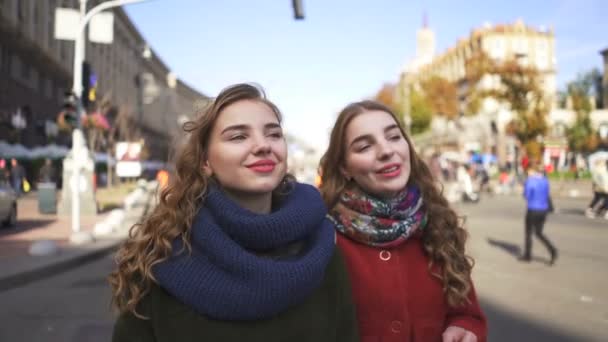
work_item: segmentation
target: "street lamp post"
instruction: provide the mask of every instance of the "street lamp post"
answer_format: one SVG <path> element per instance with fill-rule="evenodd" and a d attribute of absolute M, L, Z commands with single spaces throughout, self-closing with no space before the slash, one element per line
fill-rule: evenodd
<path fill-rule="evenodd" d="M 85 59 L 85 51 L 86 41 L 85 28 L 93 16 L 107 9 L 124 5 L 147 1 L 151 0 L 115 0 L 102 3 L 93 8 L 87 14 L 86 9 L 87 0 L 80 0 L 80 20 L 75 37 L 72 92 L 77 99 L 77 110 L 78 124 L 73 133 L 72 156 L 71 192 L 72 198 L 71 202 L 72 208 L 71 212 L 72 220 L 72 232 L 71 241 L 77 243 L 86 241 L 90 241 L 92 237 L 88 234 L 83 234 L 80 230 L 80 177 L 82 169 L 83 156 L 87 155 L 88 151 L 83 139 L 83 134 L 81 128 L 81 122 L 80 118 L 83 110 L 81 99 L 83 85 L 82 84 L 82 65 Z"/>

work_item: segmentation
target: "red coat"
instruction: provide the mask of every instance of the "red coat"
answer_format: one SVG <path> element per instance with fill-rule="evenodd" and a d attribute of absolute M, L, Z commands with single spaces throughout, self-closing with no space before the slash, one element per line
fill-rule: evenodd
<path fill-rule="evenodd" d="M 441 341 L 443 333 L 448 326 L 459 326 L 476 334 L 478 342 L 486 341 L 487 337 L 486 319 L 479 306 L 474 289 L 470 293 L 471 304 L 456 308 L 450 308 L 443 293 L 441 281 L 430 274 L 428 267 L 428 258 L 423 249 L 419 234 L 412 237 L 402 245 L 389 249 L 371 247 L 354 241 L 338 233 L 337 243 L 344 255 L 350 275 L 353 294 L 356 306 L 361 342 L 418 341 L 428 342 Z"/>

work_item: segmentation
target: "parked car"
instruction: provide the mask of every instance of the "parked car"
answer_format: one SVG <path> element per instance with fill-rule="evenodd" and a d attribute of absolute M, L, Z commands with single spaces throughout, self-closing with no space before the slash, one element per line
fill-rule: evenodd
<path fill-rule="evenodd" d="M 14 227 L 17 222 L 17 195 L 8 183 L 8 182 L 0 180 L 0 225 L 7 227 Z"/>

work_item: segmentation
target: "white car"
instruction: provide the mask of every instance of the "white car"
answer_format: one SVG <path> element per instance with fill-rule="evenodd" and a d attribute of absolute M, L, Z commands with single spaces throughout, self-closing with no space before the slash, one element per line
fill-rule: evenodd
<path fill-rule="evenodd" d="M 8 227 L 14 227 L 17 222 L 17 195 L 7 182 L 0 180 L 0 225 Z"/>

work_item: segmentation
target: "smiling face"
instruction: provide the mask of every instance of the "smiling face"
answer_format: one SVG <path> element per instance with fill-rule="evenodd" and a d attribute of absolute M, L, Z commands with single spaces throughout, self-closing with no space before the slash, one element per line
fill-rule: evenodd
<path fill-rule="evenodd" d="M 406 186 L 410 176 L 411 167 L 410 160 L 410 147 L 394 119 L 389 113 L 378 110 L 370 110 L 362 113 L 353 118 L 346 128 L 344 143 L 345 153 L 344 164 L 341 171 L 346 178 L 351 179 L 359 185 L 363 191 L 378 197 L 387 198 L 393 197 Z"/>
<path fill-rule="evenodd" d="M 278 117 L 270 107 L 261 101 L 251 100 L 241 100 L 227 106 L 220 113 L 211 131 L 204 170 L 207 175 L 215 177 L 225 191 L 235 196 L 270 194 L 280 183 L 286 174 L 287 146 Z"/>

